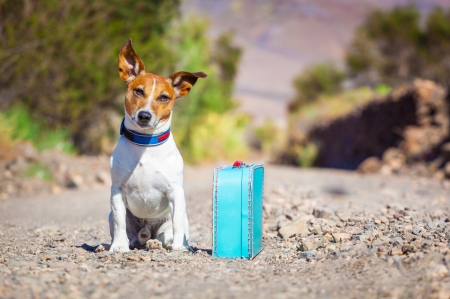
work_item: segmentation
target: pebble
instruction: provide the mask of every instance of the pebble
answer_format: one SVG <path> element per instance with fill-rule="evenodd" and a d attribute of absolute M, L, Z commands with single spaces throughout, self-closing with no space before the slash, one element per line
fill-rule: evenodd
<path fill-rule="evenodd" d="M 313 215 L 317 218 L 322 218 L 331 219 L 334 214 L 333 210 L 329 208 L 325 207 L 315 207 L 313 211 Z"/>
<path fill-rule="evenodd" d="M 306 259 L 307 261 L 317 258 L 317 252 L 316 250 L 313 250 L 309 251 L 305 251 L 301 253 L 300 258 L 301 259 Z"/>
<path fill-rule="evenodd" d="M 306 234 L 309 232 L 307 223 L 302 219 L 298 218 L 286 226 L 281 228 L 278 233 L 285 239 L 286 239 L 295 235 Z"/>
<path fill-rule="evenodd" d="M 403 252 L 401 248 L 393 247 L 390 252 L 390 255 L 403 255 Z"/>
<path fill-rule="evenodd" d="M 136 256 L 129 256 L 128 255 L 127 260 L 132 261 L 140 261 L 140 258 Z"/>
<path fill-rule="evenodd" d="M 413 228 L 412 233 L 415 235 L 419 235 L 421 231 L 421 228 L 417 226 Z"/>
<path fill-rule="evenodd" d="M 427 223 L 427 227 L 432 230 L 436 230 L 437 229 L 437 225 L 433 222 L 431 221 Z"/>

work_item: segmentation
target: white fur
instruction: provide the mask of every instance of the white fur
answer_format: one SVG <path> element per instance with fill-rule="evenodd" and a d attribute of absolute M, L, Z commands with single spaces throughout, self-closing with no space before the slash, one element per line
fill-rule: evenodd
<path fill-rule="evenodd" d="M 112 241 L 110 252 L 124 252 L 129 251 L 129 242 L 131 237 L 127 235 L 126 218 L 126 208 L 136 217 L 145 219 L 150 223 L 160 223 L 166 219 L 170 219 L 171 223 L 163 224 L 160 229 L 165 237 L 161 239 L 164 247 L 176 250 L 182 250 L 190 248 L 187 242 L 189 237 L 189 230 L 186 212 L 183 184 L 183 161 L 171 134 L 166 142 L 157 146 L 140 146 L 132 143 L 123 136 L 119 138 L 118 143 L 111 157 L 110 164 L 112 180 L 111 195 L 111 207 L 110 226 Z M 158 134 L 164 132 L 170 127 L 172 115 L 168 121 L 161 123 L 157 122 L 153 128 L 142 128 L 135 124 L 130 116 L 126 112 L 125 125 L 128 129 L 147 134 Z M 173 234 L 173 243 L 170 239 Z"/>

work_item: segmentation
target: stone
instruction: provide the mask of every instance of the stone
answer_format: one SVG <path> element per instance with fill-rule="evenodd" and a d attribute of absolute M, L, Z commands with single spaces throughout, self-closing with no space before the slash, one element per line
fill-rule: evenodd
<path fill-rule="evenodd" d="M 323 247 L 326 242 L 326 239 L 323 237 L 316 237 L 305 240 L 304 242 L 302 242 L 299 248 L 300 251 L 308 251 L 315 250 L 321 247 Z"/>
<path fill-rule="evenodd" d="M 358 166 L 357 171 L 364 174 L 368 174 L 375 173 L 379 172 L 382 166 L 382 164 L 379 158 L 377 157 L 370 157 L 366 159 Z"/>
<path fill-rule="evenodd" d="M 389 224 L 389 220 L 384 216 L 380 216 L 379 218 L 381 222 L 381 223 L 385 224 Z"/>
<path fill-rule="evenodd" d="M 340 250 L 342 252 L 347 252 L 353 249 L 353 245 L 350 243 L 345 243 L 341 245 Z"/>
<path fill-rule="evenodd" d="M 336 250 L 336 246 L 332 244 L 330 244 L 326 246 L 325 251 L 329 253 Z"/>
<path fill-rule="evenodd" d="M 446 178 L 450 179 L 450 161 L 446 163 L 444 167 L 444 173 Z"/>
<path fill-rule="evenodd" d="M 349 220 L 350 216 L 348 213 L 341 211 L 336 211 L 336 215 L 341 221 L 345 221 L 345 222 Z"/>
<path fill-rule="evenodd" d="M 412 234 L 417 235 L 419 235 L 421 232 L 421 228 L 417 226 L 413 228 L 412 233 Z"/>
<path fill-rule="evenodd" d="M 359 235 L 353 235 L 351 238 L 352 241 L 365 241 L 368 237 L 367 235 L 363 234 Z"/>
<path fill-rule="evenodd" d="M 431 221 L 427 223 L 427 227 L 432 230 L 433 230 L 437 229 L 437 225 L 432 221 Z"/>
<path fill-rule="evenodd" d="M 134 262 L 140 261 L 140 258 L 136 256 L 129 256 L 128 255 L 127 260 L 132 261 L 136 261 Z"/>
<path fill-rule="evenodd" d="M 316 250 L 313 250 L 309 251 L 305 251 L 301 253 L 300 258 L 301 259 L 307 259 L 305 260 L 309 261 L 313 259 L 317 258 L 317 252 Z"/>
<path fill-rule="evenodd" d="M 341 255 L 341 254 L 340 250 L 334 250 L 330 252 L 329 251 L 329 256 L 334 259 L 338 259 Z"/>
<path fill-rule="evenodd" d="M 370 231 L 371 231 L 375 229 L 375 223 L 373 222 L 368 222 L 364 225 L 364 229 Z"/>
<path fill-rule="evenodd" d="M 60 256 L 57 258 L 60 260 L 67 260 L 68 256 L 64 254 Z"/>
<path fill-rule="evenodd" d="M 287 239 L 291 237 L 296 235 L 307 234 L 309 233 L 307 222 L 302 219 L 298 218 L 289 224 L 283 227 L 279 230 L 279 234 L 282 238 Z"/>
<path fill-rule="evenodd" d="M 331 236 L 333 236 L 334 242 L 338 243 L 341 242 L 347 241 L 351 239 L 352 234 L 348 233 L 335 233 Z"/>
<path fill-rule="evenodd" d="M 317 218 L 324 218 L 328 219 L 332 218 L 333 214 L 334 214 L 332 210 L 330 208 L 324 207 L 315 207 L 313 211 L 313 215 Z"/>
<path fill-rule="evenodd" d="M 403 255 L 403 252 L 401 248 L 393 247 L 390 252 L 390 255 Z"/>
<path fill-rule="evenodd" d="M 111 181 L 110 176 L 107 172 L 103 171 L 98 171 L 95 176 L 97 182 L 99 182 L 101 184 L 110 184 Z"/>

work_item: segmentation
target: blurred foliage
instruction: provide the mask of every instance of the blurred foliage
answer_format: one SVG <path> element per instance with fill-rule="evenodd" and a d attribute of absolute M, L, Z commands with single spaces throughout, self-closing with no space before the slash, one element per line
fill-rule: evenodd
<path fill-rule="evenodd" d="M 417 77 L 433 80 L 439 83 L 450 86 L 450 9 L 445 10 L 441 7 L 435 7 L 426 17 L 424 21 L 415 5 L 397 7 L 389 11 L 375 10 L 369 14 L 364 23 L 356 32 L 346 58 L 349 73 L 359 85 L 374 85 L 381 82 L 393 86 L 405 81 L 409 81 Z"/>
<path fill-rule="evenodd" d="M 187 161 L 195 162 L 203 158 L 213 158 L 247 150 L 241 133 L 246 124 L 244 117 L 227 114 L 236 106 L 232 100 L 233 83 L 242 50 L 232 44 L 233 36 L 231 32 L 222 34 L 213 45 L 206 34 L 209 24 L 197 16 L 178 21 L 180 0 L 156 0 L 151 2 L 140 0 L 59 1 L 55 0 L 32 1 L 28 0 L 0 0 L 0 108 L 14 116 L 0 115 L 0 122 L 12 122 L 11 136 L 31 141 L 40 149 L 58 146 L 67 151 L 74 151 L 67 141 L 69 136 L 79 153 L 96 154 L 110 149 L 117 137 L 120 120 L 116 114 L 123 115 L 123 97 L 125 86 L 118 76 L 117 59 L 120 48 L 130 36 L 133 40 L 134 49 L 145 63 L 146 71 L 167 76 L 176 71 L 203 71 L 208 74 L 208 79 L 199 80 L 188 97 L 178 100 L 175 110 L 173 129 L 177 144 Z M 217 153 L 200 149 L 204 144 L 199 135 L 206 140 L 217 139 L 214 143 Z M 52 133 L 46 127 L 59 128 Z M 220 134 L 213 130 L 213 122 L 217 122 L 216 129 Z M 19 105 L 19 110 L 13 108 Z"/>
<path fill-rule="evenodd" d="M 280 130 L 276 125 L 271 119 L 266 119 L 263 124 L 253 130 L 252 139 L 253 137 L 252 145 L 258 150 L 269 156 L 273 156 L 284 145 L 284 141 L 285 137 L 284 130 Z"/>
<path fill-rule="evenodd" d="M 220 114 L 209 112 L 205 115 L 194 119 L 196 123 L 192 126 L 189 147 L 185 148 L 183 158 L 189 162 L 198 162 L 208 160 L 228 159 L 228 160 L 244 158 L 247 156 L 248 150 L 247 146 L 243 139 L 244 133 L 248 120 L 246 117 L 232 114 Z"/>
<path fill-rule="evenodd" d="M 309 142 L 304 145 L 297 145 L 296 151 L 297 150 L 298 151 L 297 155 L 298 159 L 298 165 L 302 166 L 303 167 L 310 167 L 314 165 L 314 161 L 316 160 L 318 152 L 318 148 L 314 143 L 310 142 Z"/>
<path fill-rule="evenodd" d="M 11 104 L 21 103 L 26 107 L 34 119 L 41 119 L 51 126 L 65 126 L 71 134 L 72 139 L 82 153 L 98 153 L 101 149 L 95 134 L 89 134 L 87 128 L 93 129 L 102 120 L 103 112 L 109 109 L 123 109 L 123 103 L 117 105 L 116 96 L 124 91 L 124 83 L 118 78 L 117 65 L 117 56 L 121 47 L 130 36 L 139 47 L 139 53 L 145 53 L 146 70 L 158 73 L 172 69 L 175 59 L 169 45 L 164 38 L 172 20 L 178 13 L 179 0 L 156 0 L 151 2 L 140 0 L 107 0 L 90 1 L 86 0 L 72 1 L 48 0 L 35 1 L 29 0 L 0 0 L 0 106 L 3 110 Z"/>
<path fill-rule="evenodd" d="M 38 178 L 45 181 L 50 182 L 53 180 L 53 176 L 51 172 L 45 165 L 35 162 L 36 163 L 31 163 L 27 168 L 23 174 L 24 179 L 25 178 L 29 178 L 31 177 Z"/>
<path fill-rule="evenodd" d="M 177 100 L 174 112 L 172 130 L 178 146 L 185 160 L 189 162 L 198 162 L 202 159 L 235 158 L 237 154 L 245 155 L 247 150 L 243 134 L 248 121 L 242 116 L 229 113 L 236 105 L 232 100 L 233 83 L 240 57 L 241 50 L 232 44 L 232 33 L 226 33 L 222 35 L 211 45 L 206 33 L 209 25 L 207 21 L 199 17 L 192 16 L 184 21 L 176 24 L 172 27 L 170 35 L 172 43 L 177 44 L 176 51 L 177 63 L 176 70 L 204 71 L 209 77 L 198 81 L 187 97 Z"/>
<path fill-rule="evenodd" d="M 4 143 L 0 143 L 0 146 L 7 147 L 8 139 L 10 142 L 19 141 L 31 141 L 37 150 L 43 150 L 53 148 L 55 148 L 67 153 L 74 153 L 75 150 L 70 140 L 70 134 L 67 129 L 62 128 L 56 129 L 58 128 L 49 129 L 42 121 L 34 120 L 28 111 L 22 107 L 15 107 L 0 113 L 0 136 L 5 139 Z"/>
<path fill-rule="evenodd" d="M 311 124 L 319 122 L 324 123 L 345 115 L 350 112 L 356 107 L 361 106 L 369 102 L 378 97 L 385 96 L 387 91 L 391 89 L 385 86 L 380 88 L 382 92 L 366 87 L 361 87 L 344 91 L 334 95 L 322 95 L 313 103 L 305 105 L 295 112 L 291 114 L 291 118 L 294 119 L 301 120 L 301 122 Z"/>
<path fill-rule="evenodd" d="M 317 64 L 307 69 L 294 79 L 294 86 L 296 94 L 294 99 L 289 103 L 289 111 L 295 111 L 304 105 L 315 102 L 320 95 L 331 95 L 340 92 L 342 89 L 342 84 L 345 77 L 345 73 L 334 65 L 332 64 Z"/>

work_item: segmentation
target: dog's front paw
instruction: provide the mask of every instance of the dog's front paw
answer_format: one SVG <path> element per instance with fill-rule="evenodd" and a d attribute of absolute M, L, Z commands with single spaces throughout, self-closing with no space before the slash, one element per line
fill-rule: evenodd
<path fill-rule="evenodd" d="M 124 242 L 120 243 L 118 242 L 114 242 L 111 246 L 109 251 L 111 252 L 118 253 L 123 253 L 128 252 L 130 251 L 128 242 Z"/>
<path fill-rule="evenodd" d="M 162 244 L 159 240 L 153 239 L 151 239 L 146 242 L 146 246 L 147 250 L 160 249 L 162 249 Z"/>

